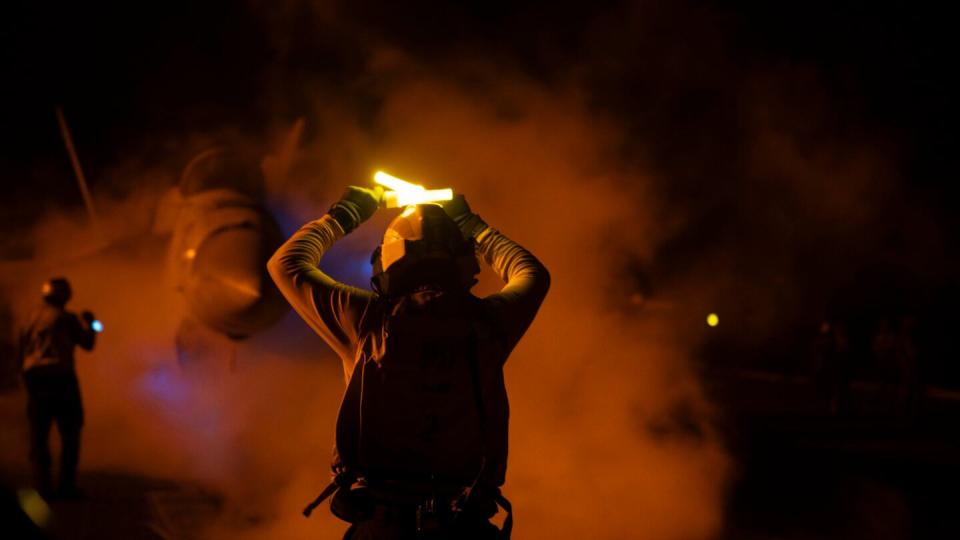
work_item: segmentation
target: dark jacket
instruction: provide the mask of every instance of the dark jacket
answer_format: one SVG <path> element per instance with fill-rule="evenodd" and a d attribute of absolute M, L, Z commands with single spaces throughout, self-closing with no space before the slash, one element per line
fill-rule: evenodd
<path fill-rule="evenodd" d="M 44 303 L 32 316 L 29 323 L 22 331 L 19 339 L 21 370 L 25 372 L 37 372 L 68 375 L 75 372 L 74 350 L 77 345 L 86 350 L 92 350 L 95 343 L 96 333 L 75 314 L 63 308 Z"/>
<path fill-rule="evenodd" d="M 497 486 L 503 484 L 506 465 L 508 407 L 502 369 L 510 353 L 530 325 L 547 293 L 550 280 L 546 268 L 529 252 L 494 229 L 488 228 L 476 236 L 477 253 L 506 283 L 501 291 L 481 299 L 468 294 L 445 313 L 432 317 L 409 310 L 402 300 L 383 298 L 373 292 L 339 283 L 318 269 L 319 260 L 344 233 L 339 223 L 327 215 L 302 227 L 277 251 L 268 264 L 269 271 L 280 290 L 299 314 L 333 349 L 341 359 L 348 386 L 338 421 L 337 446 L 342 459 L 364 461 L 358 444 L 361 412 L 365 410 L 371 415 L 390 407 L 413 410 L 421 393 L 411 391 L 406 399 L 398 399 L 390 403 L 379 402 L 380 411 L 365 409 L 360 401 L 364 367 L 374 361 L 380 366 L 386 356 L 404 356 L 406 361 L 423 361 L 421 349 L 406 347 L 411 340 L 442 339 L 475 343 L 474 352 L 482 393 L 485 428 L 487 432 L 484 481 Z M 438 456 L 421 455 L 422 473 L 434 472 L 437 467 L 456 467 L 456 463 L 448 463 Z M 406 450 L 415 454 L 418 447 L 429 455 L 428 446 L 411 443 Z M 413 455 L 405 462 L 415 469 L 419 466 L 417 456 Z M 391 324 L 395 333 L 396 338 L 390 338 Z M 364 428 L 371 421 L 364 418 Z"/>

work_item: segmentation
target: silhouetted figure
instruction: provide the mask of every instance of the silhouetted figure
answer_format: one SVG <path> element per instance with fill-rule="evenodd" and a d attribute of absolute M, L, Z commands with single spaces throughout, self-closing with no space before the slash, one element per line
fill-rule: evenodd
<path fill-rule="evenodd" d="M 828 401 L 830 412 L 835 415 L 848 413 L 851 406 L 851 392 L 850 387 L 853 370 L 849 339 L 845 326 L 842 322 L 825 320 L 820 325 L 819 332 L 815 345 L 817 361 L 817 380 Z"/>
<path fill-rule="evenodd" d="M 336 489 L 330 508 L 339 517 L 352 523 L 345 539 L 508 539 L 513 522 L 509 504 L 500 494 L 506 471 L 508 406 L 502 368 L 508 356 L 533 320 L 549 288 L 549 273 L 533 255 L 484 223 L 459 196 L 442 206 L 427 204 L 408 208 L 391 223 L 373 257 L 373 292 L 340 284 L 317 269 L 321 257 L 339 239 L 375 213 L 383 192 L 351 187 L 326 216 L 307 224 L 282 246 L 268 264 L 272 277 L 295 309 L 342 358 L 347 384 L 336 427 L 335 480 L 304 513 L 308 513 Z M 469 293 L 479 269 L 477 255 L 493 268 L 507 284 L 500 293 L 481 299 Z M 499 505 L 508 513 L 502 532 L 489 521 Z"/>
<path fill-rule="evenodd" d="M 41 494 L 50 495 L 52 490 L 49 436 L 51 426 L 55 421 L 61 440 L 61 455 L 57 496 L 74 497 L 80 495 L 75 482 L 79 457 L 81 429 L 84 419 L 79 386 L 74 365 L 74 350 L 77 345 L 89 351 L 94 347 L 96 333 L 92 327 L 95 317 L 86 310 L 80 317 L 64 309 L 72 294 L 68 280 L 58 277 L 45 283 L 43 290 L 43 304 L 33 315 L 20 336 L 20 354 L 22 374 L 28 397 L 28 416 L 30 428 L 30 456 L 37 488 Z"/>

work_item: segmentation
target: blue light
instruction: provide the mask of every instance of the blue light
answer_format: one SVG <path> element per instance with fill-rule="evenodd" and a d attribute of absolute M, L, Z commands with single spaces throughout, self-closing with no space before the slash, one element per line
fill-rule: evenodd
<path fill-rule="evenodd" d="M 99 333 L 103 331 L 104 327 L 101 321 L 97 320 L 93 320 L 91 324 L 91 328 L 96 332 Z"/>
<path fill-rule="evenodd" d="M 141 377 L 139 381 L 139 386 L 147 396 L 158 401 L 163 404 L 165 409 L 176 411 L 182 411 L 178 407 L 187 406 L 190 395 L 187 382 L 168 366 L 156 366 Z"/>

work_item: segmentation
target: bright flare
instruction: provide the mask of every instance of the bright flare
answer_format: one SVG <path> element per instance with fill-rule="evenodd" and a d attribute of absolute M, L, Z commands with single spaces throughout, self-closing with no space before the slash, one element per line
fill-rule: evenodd
<path fill-rule="evenodd" d="M 452 189 L 448 189 L 394 192 L 387 192 L 385 195 L 386 207 L 390 208 L 429 203 L 438 201 L 451 200 L 453 197 Z"/>
<path fill-rule="evenodd" d="M 377 171 L 374 176 L 374 181 L 378 184 L 390 189 L 398 192 L 415 191 L 424 191 L 425 187 L 411 183 L 388 174 L 382 171 Z"/>
<path fill-rule="evenodd" d="M 378 184 L 394 191 L 384 193 L 385 205 L 389 208 L 393 208 L 434 202 L 453 199 L 452 188 L 428 190 L 422 186 L 405 181 L 381 171 L 377 171 L 374 176 L 374 181 Z"/>
<path fill-rule="evenodd" d="M 715 313 L 710 313 L 707 317 L 706 321 L 709 327 L 714 327 L 718 326 L 719 322 L 719 318 L 717 314 Z"/>
<path fill-rule="evenodd" d="M 104 327 L 101 321 L 97 320 L 95 320 L 91 323 L 91 327 L 95 332 L 100 333 L 103 331 Z"/>

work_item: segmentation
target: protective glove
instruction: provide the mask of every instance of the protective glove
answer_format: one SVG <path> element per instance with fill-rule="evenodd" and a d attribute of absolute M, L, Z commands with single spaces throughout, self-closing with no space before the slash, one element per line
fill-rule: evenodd
<path fill-rule="evenodd" d="M 328 213 L 338 222 L 346 233 L 350 232 L 373 215 L 381 204 L 383 197 L 384 189 L 378 186 L 373 189 L 354 186 L 348 186 L 346 191 L 338 202 L 332 205 Z"/>
<path fill-rule="evenodd" d="M 445 212 L 450 216 L 460 229 L 465 238 L 475 238 L 489 226 L 478 215 L 472 212 L 465 198 L 462 194 L 456 194 L 450 201 L 446 201 L 440 204 Z"/>

